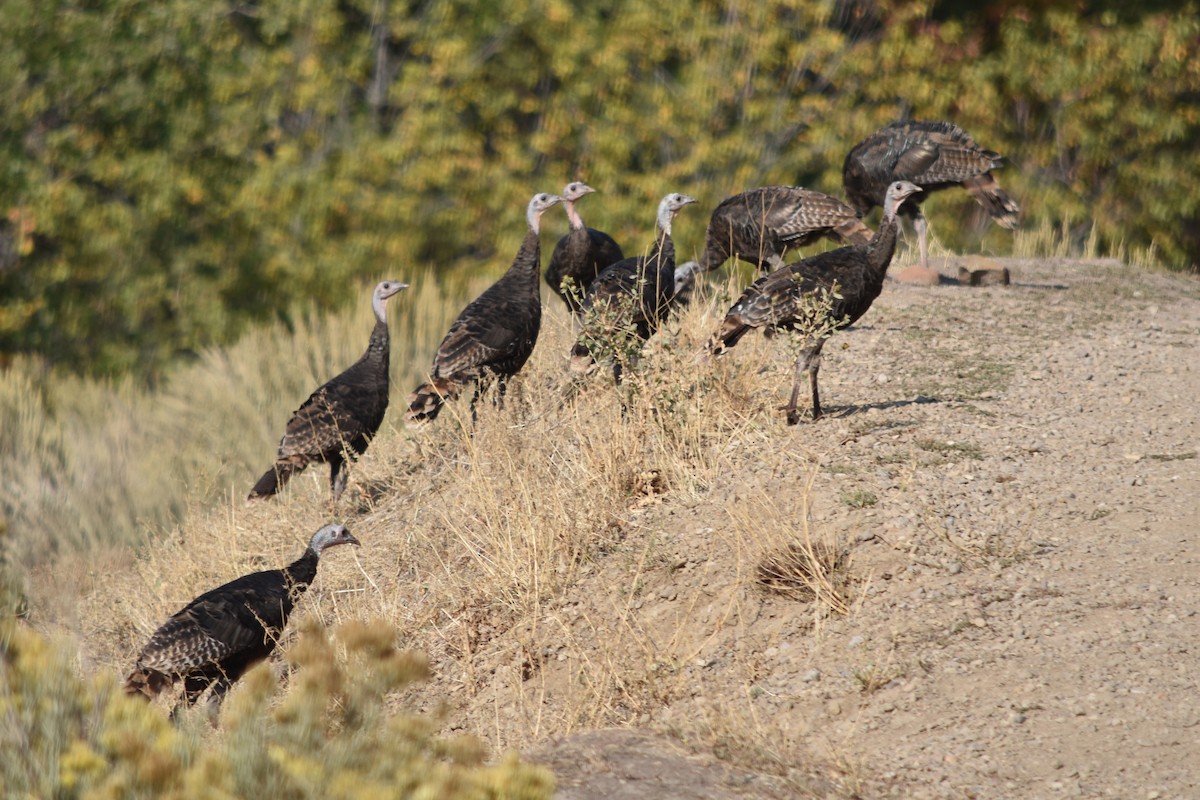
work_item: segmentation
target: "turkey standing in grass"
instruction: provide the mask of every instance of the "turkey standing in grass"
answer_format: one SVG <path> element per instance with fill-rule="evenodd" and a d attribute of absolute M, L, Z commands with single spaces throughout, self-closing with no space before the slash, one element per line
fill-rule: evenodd
<path fill-rule="evenodd" d="M 868 244 L 849 246 L 818 254 L 782 268 L 761 278 L 748 287 L 730 309 L 710 344 L 712 352 L 718 355 L 735 346 L 742 336 L 753 328 L 763 328 L 766 336 L 777 330 L 795 331 L 806 338 L 795 364 L 794 383 L 789 403 L 786 407 L 788 425 L 796 424 L 800 418 L 797 406 L 801 376 L 806 370 L 810 376 L 813 420 L 822 415 L 817 384 L 821 350 L 830 331 L 850 326 L 863 315 L 879 295 L 894 252 L 898 229 L 896 217 L 900 204 L 921 189 L 908 181 L 896 181 L 888 188 L 884 204 L 884 220 Z M 830 305 L 822 307 L 821 296 L 827 297 Z"/>
<path fill-rule="evenodd" d="M 393 280 L 386 280 L 375 286 L 372 302 L 376 320 L 366 352 L 357 362 L 316 390 L 294 413 L 288 423 L 279 446 L 275 464 L 261 476 L 248 495 L 247 501 L 266 498 L 276 494 L 292 476 L 314 462 L 327 462 L 330 467 L 332 501 L 335 505 L 346 487 L 350 462 L 364 452 L 383 421 L 388 404 L 389 382 L 390 338 L 386 315 L 387 299 L 409 286 Z"/>
<path fill-rule="evenodd" d="M 409 397 L 408 421 L 413 422 L 434 420 L 447 399 L 455 398 L 467 382 L 476 384 L 471 406 L 473 416 L 475 404 L 486 381 L 493 376 L 498 380 L 498 395 L 503 398 L 507 380 L 519 371 L 532 353 L 539 331 L 542 311 L 539 280 L 540 262 L 539 224 L 542 214 L 563 199 L 557 195 L 542 193 L 533 196 L 527 207 L 527 233 L 508 271 L 460 313 L 438 348 L 430 372 L 430 380 L 417 388 Z"/>
<path fill-rule="evenodd" d="M 545 273 L 545 280 L 550 287 L 564 302 L 572 313 L 579 314 L 581 299 L 596 276 L 606 267 L 624 258 L 621 248 L 608 234 L 585 226 L 575 207 L 577 201 L 595 190 L 583 182 L 572 182 L 564 188 L 562 196 L 571 231 L 558 241 Z M 563 287 L 563 281 L 568 278 L 572 281 L 567 287 Z"/>
<path fill-rule="evenodd" d="M 671 234 L 673 217 L 685 206 L 697 202 L 693 197 L 672 192 L 663 198 L 658 207 L 656 219 L 657 237 L 648 255 L 626 258 L 608 267 L 593 281 L 583 301 L 584 329 L 572 350 L 572 368 L 578 371 L 586 370 L 595 359 L 588 341 L 615 336 L 618 328 L 629 327 L 641 341 L 647 340 L 667 318 L 676 285 L 675 250 Z M 620 381 L 620 363 L 615 363 L 614 376 Z"/>
<path fill-rule="evenodd" d="M 962 129 L 950 122 L 912 121 L 894 123 L 876 132 L 855 146 L 846 157 L 843 168 L 843 183 L 848 200 L 861 217 L 875 206 L 883 205 L 885 192 L 893 181 L 908 181 L 923 189 L 923 194 L 907 201 L 901 206 L 900 213 L 912 219 L 917 232 L 921 267 L 928 267 L 928 224 L 919 205 L 932 192 L 955 186 L 964 187 L 1000 226 L 1015 230 L 1019 221 L 1020 208 L 1001 188 L 990 171 L 1003 165 L 1003 156 L 982 148 Z"/>
<path fill-rule="evenodd" d="M 293 608 L 315 577 L 319 558 L 324 550 L 339 545 L 360 543 L 342 524 L 328 524 L 316 531 L 302 556 L 286 568 L 251 573 L 198 596 L 159 627 L 139 654 L 136 665 L 124 684 L 125 693 L 151 699 L 183 678 L 185 705 L 193 706 L 203 692 L 212 686 L 209 704 L 214 715 L 229 688 L 254 664 L 268 657 L 274 651 Z"/>
<path fill-rule="evenodd" d="M 830 195 L 794 186 L 765 186 L 734 195 L 722 201 L 712 213 L 705 235 L 705 248 L 699 260 L 700 270 L 710 271 L 720 267 L 731 255 L 763 269 L 777 269 L 784 264 L 784 258 L 789 250 L 806 246 L 825 236 L 850 244 L 866 244 L 873 234 L 849 206 Z"/>

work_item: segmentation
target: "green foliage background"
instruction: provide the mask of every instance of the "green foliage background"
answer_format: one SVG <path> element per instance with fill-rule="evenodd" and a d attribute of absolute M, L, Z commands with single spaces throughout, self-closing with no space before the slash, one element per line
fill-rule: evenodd
<path fill-rule="evenodd" d="M 655 200 L 667 191 L 687 191 L 710 208 L 730 193 L 768 182 L 798 184 L 838 194 L 844 153 L 865 134 L 902 116 L 952 119 L 1011 161 L 1001 180 L 1024 207 L 1026 225 L 1050 225 L 1082 240 L 1094 226 L 1108 245 L 1155 245 L 1168 264 L 1183 269 L 1200 261 L 1200 15 L 1195 2 L 1115 12 L 1108 3 L 1054 1 L 970 4 L 873 0 L 728 0 L 584 2 L 580 0 L 268 0 L 212 3 L 199 0 L 9 0 L 0 21 L 0 356 L 29 352 L 74 372 L 154 378 L 176 357 L 233 340 L 261 320 L 287 315 L 299 303 L 341 307 L 365 282 L 428 272 L 443 282 L 503 270 L 521 235 L 527 197 L 582 177 L 603 192 L 583 206 L 584 219 L 613 233 L 631 251 L 648 244 Z M 928 203 L 935 233 L 948 245 L 1003 251 L 1009 236 L 988 226 L 965 196 L 942 195 Z M 702 222 L 680 231 L 682 253 L 699 248 Z"/>

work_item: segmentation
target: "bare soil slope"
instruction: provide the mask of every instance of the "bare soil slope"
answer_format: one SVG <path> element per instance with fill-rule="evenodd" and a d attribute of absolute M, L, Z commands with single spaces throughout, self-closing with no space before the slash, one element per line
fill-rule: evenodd
<path fill-rule="evenodd" d="M 654 540 L 632 586 L 627 565 L 604 568 L 559 610 L 566 633 L 554 658 L 587 659 L 594 620 L 617 616 L 627 630 L 608 633 L 627 642 L 647 681 L 660 680 L 662 702 L 631 710 L 644 728 L 670 733 L 736 763 L 791 776 L 786 790 L 821 796 L 904 797 L 1200 797 L 1200 410 L 1200 283 L 1193 277 L 1137 273 L 1110 262 L 1008 262 L 1015 284 L 984 289 L 945 285 L 928 289 L 891 283 L 860 327 L 833 340 L 821 379 L 832 417 L 780 433 L 694 507 L 653 506 L 634 523 Z M 792 504 L 799 517 L 805 473 L 786 452 L 794 448 L 820 463 L 811 488 L 811 525 L 847 547 L 850 612 L 815 620 L 805 605 L 755 586 L 720 527 L 752 528 L 755 507 Z M 771 787 L 735 775 L 706 797 L 777 796 Z M 635 778 L 623 796 L 599 781 L 591 794 L 574 787 L 565 797 L 638 797 Z M 589 762 L 561 763 L 552 744 L 544 750 L 567 782 Z"/>

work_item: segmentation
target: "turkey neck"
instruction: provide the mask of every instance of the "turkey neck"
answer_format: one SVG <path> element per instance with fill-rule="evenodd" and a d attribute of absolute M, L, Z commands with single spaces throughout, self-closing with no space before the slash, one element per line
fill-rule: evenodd
<path fill-rule="evenodd" d="M 310 546 L 301 557 L 283 570 L 289 590 L 295 590 L 299 592 L 305 591 L 316 575 L 319 556 Z"/>
<path fill-rule="evenodd" d="M 368 348 L 359 362 L 368 365 L 375 370 L 380 370 L 386 383 L 389 368 L 390 356 L 390 339 L 389 328 L 386 321 L 378 319 L 369 338 Z"/>
<path fill-rule="evenodd" d="M 573 201 L 564 202 L 571 232 L 584 229 L 584 224 L 576 209 Z"/>
<path fill-rule="evenodd" d="M 540 288 L 538 271 L 540 267 L 540 240 L 538 228 L 530 227 L 508 271 L 503 276 L 502 280 L 516 282 L 523 285 L 531 296 L 540 301 Z"/>
<path fill-rule="evenodd" d="M 899 226 L 896 215 L 885 218 L 867 246 L 868 250 L 868 262 L 873 280 L 882 283 L 893 257 L 896 244 Z"/>
<path fill-rule="evenodd" d="M 657 273 L 669 267 L 673 272 L 675 260 L 675 252 L 670 227 L 660 229 L 654 247 L 646 260 L 647 273 L 653 272 Z"/>

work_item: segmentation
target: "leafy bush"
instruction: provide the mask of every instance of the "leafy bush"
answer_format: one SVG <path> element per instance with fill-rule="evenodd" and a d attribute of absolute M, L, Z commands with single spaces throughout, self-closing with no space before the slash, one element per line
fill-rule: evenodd
<path fill-rule="evenodd" d="M 394 629 L 385 624 L 346 623 L 329 636 L 319 624 L 309 624 L 286 654 L 295 671 L 282 697 L 270 663 L 259 664 L 235 689 L 223 711 L 221 735 L 209 730 L 202 711 L 192 715 L 181 727 L 172 726 L 162 709 L 123 695 L 111 673 L 81 681 L 66 649 L 9 620 L 0 623 L 0 769 L 9 795 L 67 798 L 218 798 L 259 796 L 277 798 L 347 798 L 420 797 L 483 800 L 548 798 L 554 785 L 550 774 L 509 755 L 495 765 L 484 764 L 484 745 L 472 737 L 438 738 L 432 720 L 386 711 L 384 695 L 426 676 L 424 657 L 396 650 Z"/>

